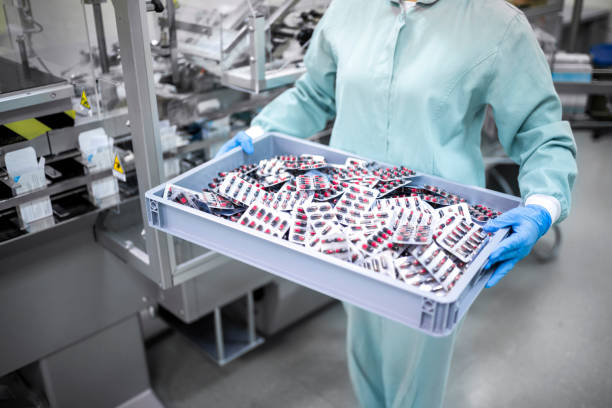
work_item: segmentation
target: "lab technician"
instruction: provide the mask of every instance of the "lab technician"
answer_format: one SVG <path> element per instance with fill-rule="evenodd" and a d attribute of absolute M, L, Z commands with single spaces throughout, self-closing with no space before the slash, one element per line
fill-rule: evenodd
<path fill-rule="evenodd" d="M 509 211 L 486 225 L 487 232 L 510 226 L 513 232 L 490 257 L 488 266 L 496 269 L 486 286 L 493 286 L 521 259 L 527 255 L 537 240 L 555 223 L 567 217 L 570 206 L 570 192 L 577 173 L 575 144 L 569 124 L 561 119 L 561 105 L 554 89 L 548 64 L 523 13 L 503 0 L 419 0 L 415 2 L 392 0 L 333 0 L 315 31 L 304 60 L 307 71 L 295 84 L 263 109 L 246 132 L 239 133 L 222 147 L 223 152 L 240 145 L 247 154 L 253 151 L 252 137 L 271 131 L 306 138 L 323 129 L 328 121 L 334 120 L 330 146 L 376 160 L 403 165 L 461 183 L 485 186 L 485 173 L 480 144 L 486 105 L 491 106 L 498 129 L 499 139 L 506 152 L 520 167 L 518 179 L 525 206 Z M 442 338 L 434 338 L 351 305 L 347 305 L 347 349 L 350 375 L 358 400 L 364 408 L 387 407 L 413 407 L 434 408 L 442 405 L 456 333 Z"/>

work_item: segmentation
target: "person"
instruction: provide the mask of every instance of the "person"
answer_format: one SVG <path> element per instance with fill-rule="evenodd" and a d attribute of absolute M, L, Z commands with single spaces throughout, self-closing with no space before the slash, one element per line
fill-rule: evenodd
<path fill-rule="evenodd" d="M 305 138 L 323 129 L 330 120 L 334 120 L 330 146 L 387 163 L 400 164 L 454 181 L 480 186 L 485 184 L 484 162 L 480 148 L 482 126 L 486 107 L 492 107 L 500 141 L 506 152 L 520 167 L 518 182 L 525 205 L 509 211 L 486 225 L 487 232 L 511 226 L 511 233 L 491 255 L 487 266 L 496 268 L 486 286 L 492 287 L 521 259 L 527 255 L 535 243 L 552 225 L 568 216 L 571 190 L 577 173 L 575 144 L 569 124 L 561 119 L 561 105 L 553 85 L 547 61 L 524 14 L 503 0 L 420 0 L 413 2 L 394 0 L 333 0 L 316 29 L 304 59 L 307 71 L 295 84 L 265 107 L 254 119 L 246 133 L 240 132 L 223 146 L 221 153 L 239 145 L 248 153 L 253 151 L 252 137 L 269 131 Z M 447 337 L 435 338 L 350 305 L 345 305 L 347 313 L 347 348 L 349 372 L 357 398 L 363 407 L 441 407 L 457 330 Z"/>

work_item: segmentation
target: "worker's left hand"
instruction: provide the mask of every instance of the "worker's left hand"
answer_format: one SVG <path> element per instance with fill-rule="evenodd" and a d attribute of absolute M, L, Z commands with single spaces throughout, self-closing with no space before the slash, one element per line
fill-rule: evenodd
<path fill-rule="evenodd" d="M 511 227 L 511 234 L 501 242 L 500 246 L 496 250 L 491 253 L 490 257 L 485 269 L 489 269 L 493 265 L 498 264 L 497 268 L 486 284 L 487 289 L 492 287 L 500 281 L 514 266 L 519 261 L 528 255 L 538 239 L 546 233 L 551 225 L 551 217 L 549 213 L 545 208 L 538 205 L 527 205 L 529 206 L 515 208 L 488 222 L 483 228 L 487 232 L 494 232 L 502 228 Z"/>
<path fill-rule="evenodd" d="M 244 131 L 239 131 L 236 135 L 222 145 L 214 157 L 217 157 L 231 150 L 236 147 L 240 146 L 245 153 L 249 155 L 254 152 L 253 141 L 251 137 Z"/>

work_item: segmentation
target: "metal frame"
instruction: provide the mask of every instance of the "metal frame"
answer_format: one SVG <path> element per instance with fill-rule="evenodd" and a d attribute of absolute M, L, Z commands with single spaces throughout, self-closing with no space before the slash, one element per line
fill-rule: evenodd
<path fill-rule="evenodd" d="M 134 154 L 140 159 L 136 161 L 136 166 L 139 191 L 143 192 L 160 183 L 163 178 L 163 164 L 161 144 L 157 125 L 159 121 L 156 99 L 153 86 L 154 81 L 152 68 L 149 35 L 147 24 L 147 7 L 144 1 L 122 0 L 113 0 L 125 84 L 130 121 Z M 149 227 L 145 223 L 146 249 L 149 259 L 149 268 L 145 269 L 145 274 L 163 288 L 172 287 L 172 271 L 174 267 L 174 254 L 171 238 Z M 141 216 L 146 219 L 146 205 L 143 195 L 141 201 Z"/>
<path fill-rule="evenodd" d="M 34 116 L 54 113 L 66 110 L 72 109 L 71 98 L 74 92 L 73 86 L 67 83 L 51 85 L 30 89 L 26 91 L 18 91 L 0 95 L 0 124 L 8 123 L 19 120 L 28 119 Z"/>
<path fill-rule="evenodd" d="M 558 93 L 579 94 L 612 95 L 612 81 L 594 81 L 590 82 L 581 83 L 577 82 L 555 82 L 554 84 L 555 88 Z"/>
<path fill-rule="evenodd" d="M 143 192 L 140 199 L 145 235 L 146 251 L 141 250 L 129 244 L 129 240 L 115 233 L 107 231 L 98 223 L 97 234 L 100 243 L 119 257 L 134 266 L 163 289 L 171 288 L 209 269 L 218 267 L 228 260 L 217 253 L 206 253 L 177 266 L 174 248 L 174 238 L 150 227 L 147 221 L 147 210 L 144 198 L 144 192 L 161 183 L 163 179 L 163 159 L 160 139 L 158 133 L 158 111 L 154 87 L 150 43 L 147 22 L 147 5 L 144 1 L 122 0 L 113 0 L 126 90 L 133 150 L 136 157 L 135 163 L 139 191 Z"/>
<path fill-rule="evenodd" d="M 222 49 L 221 60 L 223 55 L 234 49 L 246 34 L 249 38 L 249 49 L 250 57 L 248 66 L 231 69 L 222 73 L 222 84 L 234 88 L 256 93 L 286 85 L 295 82 L 305 71 L 304 67 L 289 66 L 279 70 L 272 69 L 266 72 L 266 32 L 277 19 L 281 18 L 298 0 L 288 0 L 278 8 L 272 16 L 266 21 L 265 16 L 258 14 L 248 16 L 248 25 L 241 30 L 228 46 Z"/>
<path fill-rule="evenodd" d="M 1 211 L 29 202 L 38 198 L 44 197 L 56 194 L 79 187 L 84 186 L 96 180 L 111 176 L 112 176 L 112 170 L 108 169 L 97 173 L 92 173 L 82 176 L 74 177 L 67 180 L 26 193 L 8 199 L 0 200 L 0 211 Z M 10 185 L 5 182 L 5 184 Z"/>

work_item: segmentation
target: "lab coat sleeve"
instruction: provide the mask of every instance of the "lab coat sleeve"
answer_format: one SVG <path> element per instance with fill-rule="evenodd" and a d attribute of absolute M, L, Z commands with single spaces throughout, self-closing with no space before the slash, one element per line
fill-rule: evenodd
<path fill-rule="evenodd" d="M 304 59 L 304 63 L 307 71 L 301 78 L 297 80 L 294 87 L 284 92 L 267 105 L 251 122 L 251 126 L 259 126 L 267 132 L 277 132 L 297 137 L 306 138 L 322 130 L 329 120 L 333 119 L 336 115 L 335 102 L 336 58 L 328 38 L 329 32 L 329 20 L 333 18 L 334 8 L 334 1 L 318 24 L 314 32 Z"/>
<path fill-rule="evenodd" d="M 521 12 L 512 21 L 506 29 L 503 39 L 498 46 L 492 70 L 487 102 L 492 106 L 501 144 L 510 158 L 520 165 L 518 180 L 521 194 L 524 200 L 535 194 L 555 197 L 559 202 L 562 209 L 558 222 L 567 217 L 571 203 L 571 191 L 577 174 L 576 157 L 576 146 L 569 123 L 561 120 L 562 112 L 560 100 L 555 91 L 549 67 L 545 57 L 526 18 Z"/>

